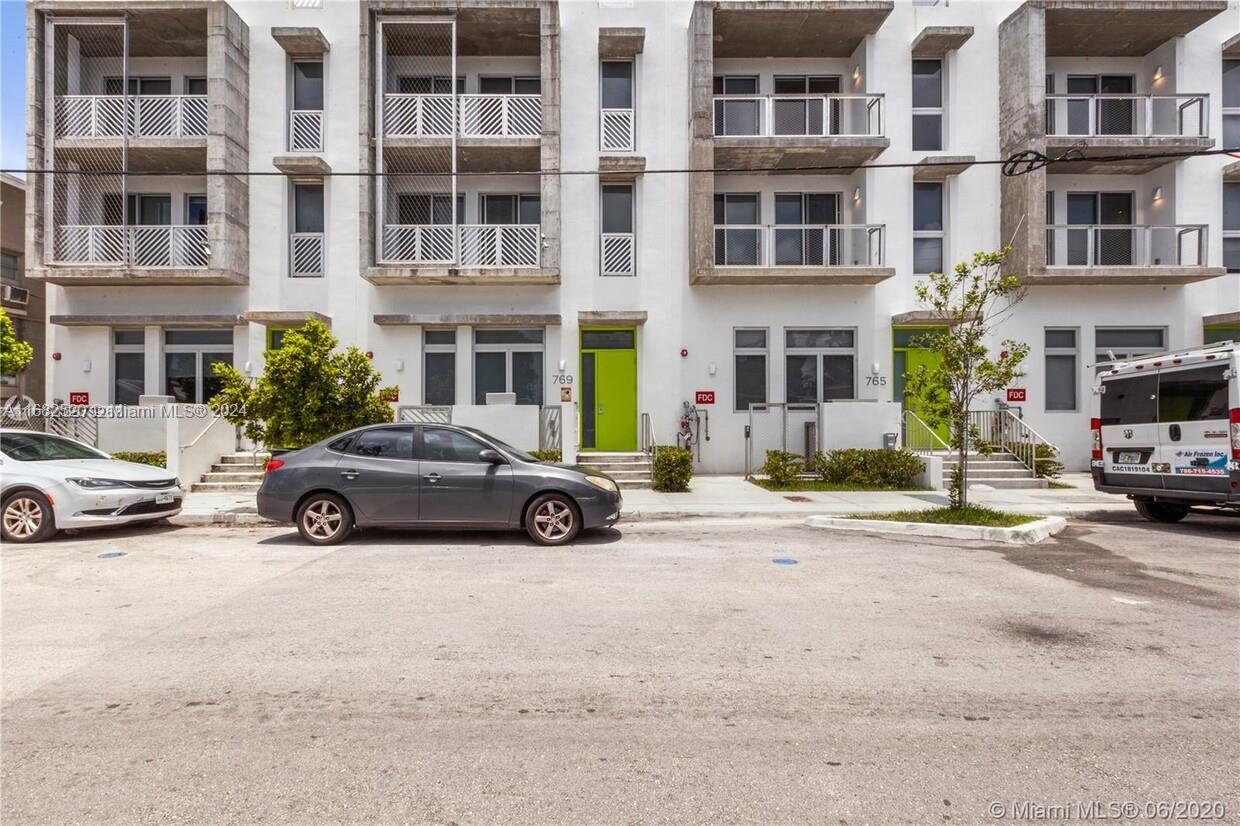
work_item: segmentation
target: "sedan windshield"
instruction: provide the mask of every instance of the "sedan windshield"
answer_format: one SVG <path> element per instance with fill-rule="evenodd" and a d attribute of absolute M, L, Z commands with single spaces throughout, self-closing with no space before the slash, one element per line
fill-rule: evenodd
<path fill-rule="evenodd" d="M 5 456 L 18 461 L 49 461 L 87 459 L 108 459 L 108 455 L 72 441 L 39 433 L 19 433 L 7 432 L 0 435 L 0 450 Z"/>

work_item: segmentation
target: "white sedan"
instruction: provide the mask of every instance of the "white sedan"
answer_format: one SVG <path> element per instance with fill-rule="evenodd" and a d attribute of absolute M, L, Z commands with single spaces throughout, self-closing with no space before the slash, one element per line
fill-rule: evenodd
<path fill-rule="evenodd" d="M 179 513 L 185 493 L 178 480 L 162 468 L 113 459 L 106 454 L 74 440 L 35 431 L 2 428 L 0 438 L 0 526 L 5 542 L 38 542 L 51 537 L 57 530 L 107 526 L 159 520 Z"/>

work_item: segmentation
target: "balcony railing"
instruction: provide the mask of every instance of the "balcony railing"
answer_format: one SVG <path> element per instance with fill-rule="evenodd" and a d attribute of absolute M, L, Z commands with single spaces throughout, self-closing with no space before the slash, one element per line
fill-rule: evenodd
<path fill-rule="evenodd" d="M 622 152 L 630 152 L 635 150 L 635 118 L 633 109 L 602 109 L 600 113 L 600 147 L 601 151 Z"/>
<path fill-rule="evenodd" d="M 541 95 L 422 94 L 388 93 L 383 100 L 383 132 L 386 137 L 450 137 L 453 131 L 454 113 L 458 136 L 470 138 L 501 137 L 537 137 L 541 135 Z"/>
<path fill-rule="evenodd" d="M 1081 95 L 1064 94 L 1048 94 L 1046 98 L 1046 131 L 1049 136 L 1207 137 L 1209 133 L 1208 94 L 1140 95 L 1112 94 Z"/>
<path fill-rule="evenodd" d="M 323 112 L 319 110 L 290 110 L 289 115 L 288 145 L 290 151 L 305 152 L 321 152 L 323 148 Z"/>
<path fill-rule="evenodd" d="M 55 264 L 122 265 L 153 268 L 202 268 L 207 266 L 209 256 L 207 226 L 201 225 L 161 225 L 139 226 L 109 225 L 58 225 L 55 229 Z"/>
<path fill-rule="evenodd" d="M 1053 225 L 1047 227 L 1047 267 L 1199 267 L 1207 265 L 1207 225 L 1142 226 L 1138 225 Z"/>
<path fill-rule="evenodd" d="M 826 95 L 728 95 L 714 97 L 714 133 L 717 137 L 880 136 L 884 134 L 883 111 L 883 96 L 878 94 L 830 94 Z"/>
<path fill-rule="evenodd" d="M 384 263 L 403 263 L 469 267 L 538 267 L 540 263 L 541 237 L 540 224 L 489 225 L 394 225 L 384 225 L 382 258 Z"/>
<path fill-rule="evenodd" d="M 776 267 L 884 267 L 884 225 L 782 225 L 715 225 L 715 265 L 720 266 Z"/>
<path fill-rule="evenodd" d="M 55 98 L 56 137 L 71 138 L 172 137 L 205 137 L 207 133 L 208 108 L 206 95 L 65 95 Z"/>
<path fill-rule="evenodd" d="M 601 237 L 601 270 L 603 276 L 632 276 L 635 272 L 635 237 L 633 233 L 603 233 Z"/>
<path fill-rule="evenodd" d="M 295 277 L 315 277 L 324 275 L 325 236 L 323 232 L 297 232 L 290 235 L 290 257 L 291 275 Z"/>

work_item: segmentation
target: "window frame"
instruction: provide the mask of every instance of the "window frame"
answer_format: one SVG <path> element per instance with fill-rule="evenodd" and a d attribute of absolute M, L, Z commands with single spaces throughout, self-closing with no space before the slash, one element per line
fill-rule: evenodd
<path fill-rule="evenodd" d="M 1110 360 L 1107 354 L 1107 349 L 1098 345 L 1098 331 L 1148 331 L 1157 330 L 1162 336 L 1162 345 L 1158 347 L 1126 347 L 1123 352 L 1116 356 L 1117 360 L 1126 360 L 1167 351 L 1168 330 L 1167 326 L 1133 326 L 1099 325 L 1094 327 L 1093 336 L 1095 359 L 1095 372 L 1102 372 L 1101 364 Z"/>
<path fill-rule="evenodd" d="M 944 267 L 948 256 L 946 236 L 948 223 L 947 196 L 947 188 L 945 182 L 914 182 L 913 184 L 914 189 L 911 207 L 913 211 L 912 230 L 912 271 L 915 276 L 929 275 L 929 272 L 921 272 L 917 271 L 916 240 L 921 239 L 939 239 L 941 243 L 940 273 Z M 916 199 L 917 187 L 935 187 L 939 188 L 941 229 L 937 230 L 917 230 Z"/>
<path fill-rule="evenodd" d="M 203 356 L 207 352 L 221 354 L 227 351 L 231 361 L 235 362 L 236 349 L 235 336 L 231 328 L 162 328 L 161 333 L 162 338 L 160 355 L 161 385 L 166 392 L 168 388 L 167 359 L 168 354 L 182 354 L 191 353 L 195 354 L 195 401 L 179 402 L 186 404 L 206 404 L 210 399 L 202 399 L 206 376 L 204 370 Z M 230 339 L 227 344 L 168 344 L 167 337 L 168 332 L 214 332 L 222 329 L 227 330 Z"/>
<path fill-rule="evenodd" d="M 109 361 L 110 371 L 109 384 L 110 400 L 111 404 L 118 405 L 123 403 L 117 400 L 117 370 L 116 355 L 121 354 L 137 354 L 142 356 L 143 372 L 143 388 L 138 398 L 146 394 L 145 379 L 146 358 L 145 333 L 145 328 L 118 327 L 110 329 L 109 339 L 111 346 Z M 139 344 L 117 344 L 116 339 L 117 332 L 137 332 L 143 335 L 143 342 Z"/>
<path fill-rule="evenodd" d="M 427 327 L 422 329 L 422 399 L 424 404 L 432 404 L 437 406 L 456 406 L 456 358 L 459 334 L 456 328 L 447 328 Z M 428 400 L 428 378 L 430 374 L 428 356 L 434 354 L 452 354 L 452 367 L 451 401 L 444 405 L 438 402 L 432 402 Z M 451 344 L 443 343 L 428 343 L 428 334 L 434 332 L 452 332 L 453 340 Z"/>
<path fill-rule="evenodd" d="M 485 226 L 541 226 L 541 193 L 537 192 L 478 192 L 478 224 Z M 488 221 L 487 209 L 488 199 L 512 199 L 514 221 L 510 223 L 498 224 L 493 224 Z M 520 220 L 521 214 L 521 204 L 523 199 L 535 199 L 540 207 L 540 222 L 522 224 Z"/>
<path fill-rule="evenodd" d="M 1049 326 L 1043 328 L 1044 373 L 1043 380 L 1044 412 L 1052 414 L 1067 413 L 1080 413 L 1080 353 L 1081 333 L 1079 327 Z M 1070 355 L 1073 359 L 1073 391 L 1072 396 L 1073 406 L 1069 408 L 1050 407 L 1050 356 L 1064 357 Z M 1046 336 L 1047 332 L 1072 332 L 1074 337 L 1074 347 L 1051 346 L 1046 344 Z"/>
<path fill-rule="evenodd" d="M 513 352 L 535 352 L 541 354 L 540 369 L 539 400 L 532 404 L 542 407 L 546 401 L 546 327 L 520 327 L 504 326 L 502 327 L 474 327 L 471 344 L 471 379 L 472 399 L 474 404 L 486 405 L 485 395 L 480 403 L 478 399 L 478 378 L 477 355 L 481 353 L 503 353 L 505 357 L 505 389 L 499 392 L 514 393 L 513 384 Z M 505 330 L 520 331 L 536 330 L 541 333 L 542 340 L 537 343 L 530 342 L 508 343 L 478 343 L 477 336 L 480 329 L 492 332 Z M 518 406 L 524 403 L 517 401 Z"/>
<path fill-rule="evenodd" d="M 1230 58 L 1224 58 L 1221 65 L 1220 88 L 1220 104 L 1224 104 L 1227 97 L 1226 81 L 1227 75 L 1227 63 L 1236 64 L 1236 77 L 1240 78 L 1240 59 Z M 1240 106 L 1232 106 L 1220 105 L 1222 120 L 1222 131 L 1221 140 L 1226 141 L 1227 122 L 1240 120 Z"/>
<path fill-rule="evenodd" d="M 734 412 L 748 413 L 750 408 L 740 406 L 738 396 L 739 384 L 738 358 L 742 356 L 752 357 L 761 356 L 763 360 L 762 374 L 763 398 L 761 405 L 766 406 L 770 401 L 770 327 L 739 326 L 732 328 L 733 348 L 733 406 Z M 760 348 L 752 347 L 739 347 L 736 342 L 736 335 L 741 332 L 762 332 L 766 345 Z"/>
<path fill-rule="evenodd" d="M 910 99 L 911 109 L 910 132 L 910 145 L 913 151 L 926 151 L 939 152 L 944 151 L 947 143 L 944 125 L 945 121 L 946 80 L 946 62 L 941 58 L 913 58 L 910 64 L 911 92 Z M 917 106 L 915 102 L 915 83 L 913 79 L 918 76 L 915 69 L 918 62 L 929 63 L 937 63 L 939 67 L 939 95 L 940 101 L 938 107 Z M 938 117 L 938 147 L 917 147 L 916 142 L 916 131 L 911 127 L 918 117 Z"/>
<path fill-rule="evenodd" d="M 852 383 L 851 394 L 848 398 L 838 400 L 856 400 L 858 396 L 858 328 L 842 326 L 783 326 L 784 384 L 784 401 L 786 405 L 816 405 L 835 400 L 824 400 L 823 357 L 829 355 L 841 356 L 846 355 L 852 357 Z M 816 398 L 814 402 L 790 402 L 787 397 L 788 377 L 787 360 L 789 356 L 805 356 L 812 354 L 815 358 L 815 394 Z M 788 345 L 788 332 L 848 332 L 852 333 L 853 343 L 851 347 L 793 347 Z"/>
<path fill-rule="evenodd" d="M 1228 273 L 1240 272 L 1240 260 L 1235 267 L 1227 267 L 1227 240 L 1240 240 L 1240 229 L 1227 230 L 1227 194 L 1229 187 L 1240 191 L 1240 182 L 1233 182 L 1223 181 L 1223 187 L 1221 233 L 1223 249 L 1223 264 Z M 1236 216 L 1238 226 L 1240 224 L 1240 216 Z M 1240 107 L 1235 112 L 1240 118 Z M 1240 252 L 1237 257 L 1240 258 Z"/>
<path fill-rule="evenodd" d="M 637 273 L 638 251 L 637 214 L 637 185 L 635 181 L 622 183 L 618 182 L 606 182 L 600 181 L 598 188 L 599 220 L 599 276 L 608 278 L 621 277 L 635 277 Z M 618 235 L 626 233 L 608 233 L 604 227 L 606 216 L 604 210 L 604 191 L 609 188 L 627 188 L 630 194 L 629 205 L 629 221 L 630 229 L 627 234 L 632 236 L 632 252 L 631 271 L 626 273 L 607 273 L 605 269 L 602 240 L 604 235 Z"/>

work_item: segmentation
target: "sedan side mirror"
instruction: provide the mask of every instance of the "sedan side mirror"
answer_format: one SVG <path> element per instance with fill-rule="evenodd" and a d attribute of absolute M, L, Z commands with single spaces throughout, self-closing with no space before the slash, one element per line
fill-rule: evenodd
<path fill-rule="evenodd" d="M 505 462 L 502 456 L 496 451 L 492 449 L 484 449 L 479 452 L 478 457 L 479 461 L 494 464 L 501 464 Z"/>

